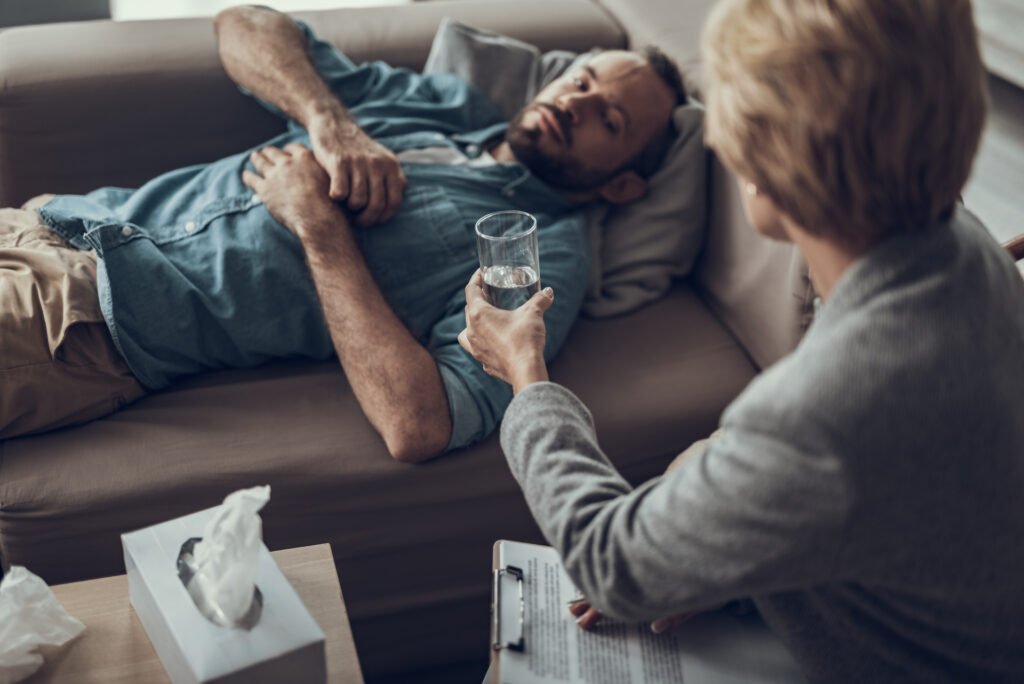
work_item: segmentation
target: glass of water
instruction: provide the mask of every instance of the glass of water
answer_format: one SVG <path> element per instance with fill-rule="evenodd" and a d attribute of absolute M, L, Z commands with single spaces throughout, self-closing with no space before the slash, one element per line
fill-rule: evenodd
<path fill-rule="evenodd" d="M 476 230 L 479 260 L 484 282 L 483 290 L 487 300 L 496 307 L 508 310 L 518 308 L 540 290 L 537 221 L 533 215 L 523 211 L 507 210 L 487 214 L 476 221 Z"/>

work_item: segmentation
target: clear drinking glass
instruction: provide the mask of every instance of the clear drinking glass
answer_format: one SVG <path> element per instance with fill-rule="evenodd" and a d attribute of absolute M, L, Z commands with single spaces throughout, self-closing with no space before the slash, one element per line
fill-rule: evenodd
<path fill-rule="evenodd" d="M 483 288 L 486 299 L 494 306 L 508 310 L 518 308 L 540 290 L 537 226 L 536 218 L 527 212 L 511 210 L 489 213 L 476 221 L 476 230 L 479 260 L 484 282 Z"/>

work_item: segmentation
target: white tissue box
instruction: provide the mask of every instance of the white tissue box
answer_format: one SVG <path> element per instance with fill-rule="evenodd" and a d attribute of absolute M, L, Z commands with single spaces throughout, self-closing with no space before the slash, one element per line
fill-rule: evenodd
<path fill-rule="evenodd" d="M 324 634 L 280 570 L 265 545 L 261 544 L 256 581 L 263 598 L 262 616 L 252 630 L 224 628 L 213 623 L 201 614 L 177 574 L 176 562 L 183 543 L 191 537 L 202 537 L 204 525 L 217 509 L 212 508 L 122 535 L 122 539 L 131 603 L 173 683 L 201 683 L 324 682 L 326 678 Z"/>

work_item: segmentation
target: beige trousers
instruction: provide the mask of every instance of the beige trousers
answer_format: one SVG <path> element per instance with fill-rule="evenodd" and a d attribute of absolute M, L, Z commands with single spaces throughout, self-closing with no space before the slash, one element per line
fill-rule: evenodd
<path fill-rule="evenodd" d="M 42 196 L 29 201 L 20 209 L 0 209 L 0 439 L 29 434 L 89 421 L 112 412 L 147 393 L 131 373 L 115 347 L 101 313 L 96 288 L 96 254 L 75 249 L 43 223 L 34 210 L 52 197 Z"/>

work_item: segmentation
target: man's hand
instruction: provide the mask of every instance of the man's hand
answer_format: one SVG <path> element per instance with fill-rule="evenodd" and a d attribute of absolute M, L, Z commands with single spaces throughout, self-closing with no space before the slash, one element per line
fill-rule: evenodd
<path fill-rule="evenodd" d="M 282 150 L 272 146 L 262 148 L 251 153 L 250 159 L 257 172 L 243 171 L 243 182 L 258 194 L 273 217 L 302 239 L 306 237 L 304 231 L 311 226 L 322 226 L 323 222 L 313 221 L 314 217 L 322 216 L 324 210 L 337 211 L 328 194 L 328 177 L 308 148 L 292 142 Z"/>
<path fill-rule="evenodd" d="M 583 629 L 589 630 L 597 625 L 602 618 L 602 614 L 586 602 L 578 602 L 570 605 L 569 609 L 571 614 L 577 618 L 577 624 Z M 651 630 L 657 634 L 663 633 L 687 621 L 699 613 L 697 612 L 688 612 L 651 621 Z"/>
<path fill-rule="evenodd" d="M 355 217 L 355 223 L 364 227 L 387 221 L 396 213 L 401 203 L 407 180 L 395 154 L 369 136 L 352 121 L 341 116 L 326 113 L 311 119 L 308 128 L 313 154 L 330 178 L 329 196 L 336 201 L 343 201 Z"/>
<path fill-rule="evenodd" d="M 250 155 L 257 172 L 243 171 L 243 181 L 260 195 L 269 212 L 300 239 L 337 356 L 361 407 L 395 459 L 415 463 L 440 454 L 449 442 L 452 422 L 443 382 L 434 358 L 408 331 L 389 306 L 366 265 L 342 211 L 328 196 L 329 179 L 309 149 L 294 143 L 281 150 L 270 146 Z"/>
<path fill-rule="evenodd" d="M 359 225 L 366 226 L 388 220 L 398 210 L 406 184 L 406 179 L 394 154 L 368 136 L 359 128 L 342 102 L 336 98 L 310 61 L 303 33 L 288 16 L 268 8 L 240 6 L 220 11 L 214 21 L 221 60 L 230 77 L 258 97 L 277 106 L 307 129 L 314 156 L 330 178 L 330 197 L 346 205 Z"/>
<path fill-rule="evenodd" d="M 548 379 L 543 357 L 546 333 L 542 314 L 553 304 L 554 296 L 550 288 L 541 291 L 516 310 L 508 311 L 497 308 L 487 302 L 482 290 L 483 278 L 481 271 L 476 270 L 465 290 L 466 298 L 465 316 L 467 326 L 458 337 L 459 344 L 482 364 L 484 371 L 511 384 L 516 393 L 529 384 Z"/>

